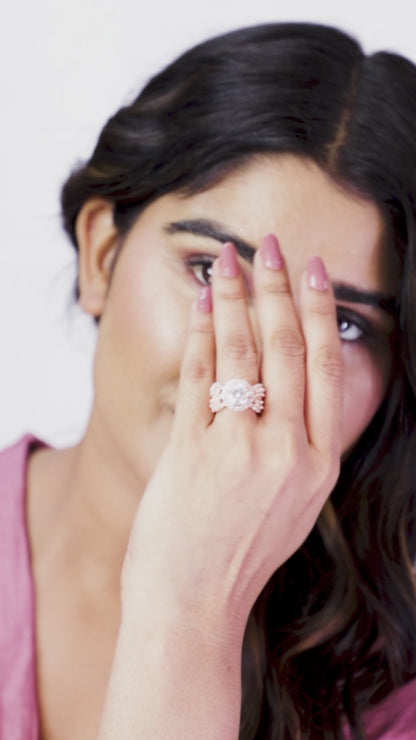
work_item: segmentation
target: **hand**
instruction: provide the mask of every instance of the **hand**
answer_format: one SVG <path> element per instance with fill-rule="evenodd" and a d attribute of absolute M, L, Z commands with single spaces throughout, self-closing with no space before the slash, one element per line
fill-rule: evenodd
<path fill-rule="evenodd" d="M 254 260 L 256 338 L 251 324 L 243 278 L 239 270 L 234 247 L 228 243 L 214 265 L 212 288 L 213 313 L 209 312 L 207 289 L 202 292 L 198 305 L 193 308 L 182 366 L 178 399 L 170 441 L 146 489 L 134 524 L 123 575 L 123 588 L 131 594 L 139 570 L 142 585 L 144 573 L 150 588 L 158 591 L 160 602 L 180 604 L 181 608 L 208 622 L 226 619 L 243 632 L 252 605 L 272 574 L 298 549 L 308 535 L 336 481 L 339 472 L 342 405 L 342 356 L 336 321 L 334 299 L 320 258 L 310 260 L 308 271 L 302 277 L 300 292 L 300 320 L 295 309 L 287 273 L 274 236 L 267 236 Z M 267 390 L 264 413 L 257 415 L 251 410 L 237 412 L 226 409 L 214 415 L 209 410 L 209 389 L 214 380 L 225 382 L 232 378 L 243 378 L 252 383 L 263 382 Z"/>

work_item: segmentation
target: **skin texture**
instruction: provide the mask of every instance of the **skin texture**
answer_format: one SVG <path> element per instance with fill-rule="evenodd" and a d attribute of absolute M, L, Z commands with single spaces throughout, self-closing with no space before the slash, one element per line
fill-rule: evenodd
<path fill-rule="evenodd" d="M 394 292 L 388 263 L 384 275 L 380 259 L 382 224 L 377 208 L 342 192 L 314 166 L 288 158 L 260 161 L 239 172 L 213 189 L 188 199 L 172 194 L 157 201 L 146 210 L 126 238 L 116 267 L 101 327 L 96 366 L 97 412 L 118 453 L 126 457 L 136 476 L 143 476 L 145 485 L 168 438 L 177 394 L 178 379 L 190 306 L 198 291 L 197 281 L 187 272 L 184 261 L 188 254 L 219 254 L 220 245 L 211 239 L 184 234 L 167 235 L 162 232 L 165 224 L 187 218 L 213 218 L 232 232 L 258 247 L 262 237 L 270 232 L 276 234 L 288 266 L 295 304 L 299 306 L 299 282 L 308 257 L 318 254 L 324 259 L 331 281 L 343 281 L 359 287 Z M 389 369 L 389 350 L 386 337 L 391 326 L 389 318 L 369 307 L 360 306 L 360 313 L 375 323 L 375 341 L 344 344 L 344 405 L 342 447 L 345 451 L 361 434 L 377 408 L 385 390 Z M 247 284 L 251 283 L 250 268 L 246 266 Z M 105 308 L 98 305 L 97 314 Z M 99 404 L 102 396 L 106 406 Z M 255 309 L 251 306 L 253 322 Z M 118 382 L 122 376 L 127 383 Z"/>
<path fill-rule="evenodd" d="M 76 225 L 80 247 L 80 291 L 82 308 L 100 318 L 94 375 L 96 394 L 87 434 L 76 448 L 34 453 L 29 468 L 29 519 L 37 596 L 39 680 L 45 739 L 65 738 L 66 727 L 79 739 L 95 738 L 120 623 L 120 575 L 123 563 L 123 614 L 102 737 L 163 736 L 204 738 L 199 721 L 212 732 L 207 737 L 234 738 L 239 704 L 239 656 L 243 629 L 250 607 L 271 573 L 294 552 L 309 532 L 336 479 L 340 459 L 361 435 L 383 398 L 389 378 L 391 317 L 377 307 L 337 300 L 337 306 L 350 314 L 342 316 L 340 344 L 331 291 L 310 289 L 305 271 L 307 259 L 322 256 L 331 282 L 394 295 L 397 267 L 383 244 L 383 226 L 377 207 L 341 190 L 313 164 L 290 157 L 260 157 L 205 192 L 186 198 L 174 193 L 157 200 L 142 213 L 123 241 L 114 228 L 109 205 L 95 199 L 86 203 Z M 225 255 L 214 264 L 213 313 L 192 307 L 209 275 L 194 260 L 218 257 L 222 245 L 211 237 L 166 230 L 169 223 L 209 218 L 227 232 L 261 250 L 253 267 L 241 260 L 233 277 L 224 275 Z M 256 382 L 260 375 L 268 390 L 264 414 L 222 412 L 212 419 L 207 402 L 210 382 L 238 376 Z M 195 713 L 185 728 L 168 678 L 192 675 L 191 700 L 186 681 L 176 681 Z M 265 234 L 276 234 L 288 269 L 270 270 L 264 266 Z M 141 709 L 140 717 L 129 711 L 132 727 L 123 725 L 117 709 L 124 700 Z M 172 633 L 182 649 L 159 655 L 152 640 L 155 633 L 162 645 L 172 645 Z M 360 337 L 351 312 L 369 324 L 369 331 Z M 201 663 L 198 624 L 208 649 Z M 125 562 L 124 557 L 136 510 L 143 495 Z M 159 681 L 144 672 L 147 657 Z M 169 615 L 152 630 L 156 614 Z M 72 713 L 75 702 L 79 709 L 76 729 Z M 212 715 L 218 716 L 218 733 L 213 732 Z M 206 666 L 209 674 L 199 675 L 200 665 Z M 275 531 L 283 532 L 277 547 Z"/>

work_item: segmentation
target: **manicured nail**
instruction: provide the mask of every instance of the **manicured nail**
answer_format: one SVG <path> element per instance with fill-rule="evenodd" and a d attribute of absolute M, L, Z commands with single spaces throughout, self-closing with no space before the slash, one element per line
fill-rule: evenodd
<path fill-rule="evenodd" d="M 197 310 L 203 313 L 208 313 L 212 312 L 212 297 L 211 286 L 207 285 L 202 287 L 197 301 Z"/>
<path fill-rule="evenodd" d="M 222 276 L 229 277 L 237 277 L 239 274 L 239 267 L 237 259 L 237 253 L 234 245 L 230 242 L 226 242 L 222 247 L 220 255 L 219 262 L 220 272 Z"/>
<path fill-rule="evenodd" d="M 262 257 L 264 266 L 273 270 L 280 270 L 283 268 L 284 262 L 279 246 L 278 242 L 274 234 L 269 234 L 262 239 L 261 250 Z"/>
<path fill-rule="evenodd" d="M 325 268 L 323 261 L 320 257 L 316 256 L 309 259 L 308 262 L 308 282 L 310 287 L 319 291 L 324 291 L 328 289 L 329 285 L 328 277 Z"/>

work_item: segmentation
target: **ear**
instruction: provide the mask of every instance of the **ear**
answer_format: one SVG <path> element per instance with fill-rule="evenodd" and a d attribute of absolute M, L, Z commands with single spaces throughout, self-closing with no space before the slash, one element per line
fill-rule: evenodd
<path fill-rule="evenodd" d="M 85 203 L 78 215 L 76 223 L 76 234 L 79 251 L 79 301 L 82 308 L 85 312 L 97 317 L 101 316 L 104 308 L 113 266 L 120 243 L 120 237 L 113 220 L 113 207 L 110 202 L 96 198 L 92 198 Z"/>

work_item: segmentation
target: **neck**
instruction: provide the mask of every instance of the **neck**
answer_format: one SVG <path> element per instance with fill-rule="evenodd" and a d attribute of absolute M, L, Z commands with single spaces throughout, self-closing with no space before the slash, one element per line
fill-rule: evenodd
<path fill-rule="evenodd" d="M 40 449 L 33 454 L 28 468 L 28 523 L 34 562 L 42 567 L 63 564 L 93 587 L 115 589 L 119 592 L 121 570 L 134 517 L 146 483 L 140 482 L 119 454 L 111 439 L 100 430 L 92 418 L 84 438 L 76 446 L 63 450 Z"/>

